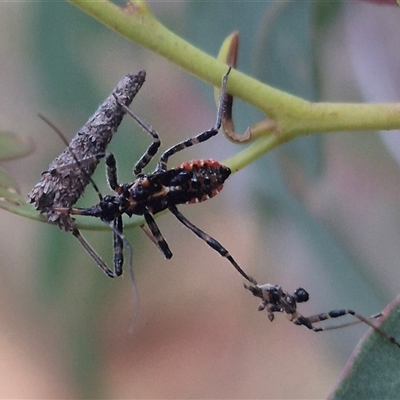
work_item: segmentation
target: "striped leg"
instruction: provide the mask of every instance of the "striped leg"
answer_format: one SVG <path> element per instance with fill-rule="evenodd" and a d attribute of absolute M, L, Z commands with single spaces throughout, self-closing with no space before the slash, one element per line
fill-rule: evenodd
<path fill-rule="evenodd" d="M 124 111 L 132 117 L 142 128 L 142 129 L 153 137 L 153 143 L 149 146 L 147 150 L 139 160 L 136 164 L 134 168 L 134 172 L 135 176 L 139 175 L 142 171 L 144 167 L 148 165 L 148 164 L 157 152 L 160 146 L 161 142 L 158 135 L 156 131 L 152 129 L 150 125 L 138 117 L 125 105 L 119 102 L 117 103 L 122 107 Z"/>
<path fill-rule="evenodd" d="M 173 255 L 167 243 L 163 237 L 160 231 L 151 214 L 147 212 L 148 213 L 144 213 L 144 217 L 147 224 L 149 228 L 149 231 L 145 229 L 143 229 L 145 232 L 156 245 L 162 252 L 167 259 L 170 259 Z"/>
<path fill-rule="evenodd" d="M 286 292 L 278 285 L 265 284 L 252 286 L 245 285 L 245 288 L 251 291 L 253 295 L 262 299 L 258 309 L 259 311 L 266 310 L 270 321 L 273 321 L 275 312 L 280 312 L 286 314 L 293 323 L 297 325 L 302 325 L 315 332 L 319 332 L 329 330 L 341 328 L 361 322 L 365 323 L 372 328 L 387 340 L 399 347 L 400 345 L 394 338 L 375 325 L 369 320 L 381 316 L 381 312 L 368 318 L 348 309 L 334 310 L 327 313 L 323 313 L 307 317 L 302 316 L 297 310 L 297 303 L 307 302 L 309 298 L 308 293 L 302 288 L 297 289 L 292 295 Z M 351 315 L 359 320 L 334 326 L 322 327 L 315 327 L 313 323 L 321 322 L 329 319 L 342 317 L 346 315 Z"/>
<path fill-rule="evenodd" d="M 84 248 L 86 251 L 107 276 L 111 278 L 114 278 L 118 276 L 117 271 L 111 271 L 100 257 L 88 243 L 81 235 L 78 229 L 73 229 L 72 233 L 78 240 Z"/>
<path fill-rule="evenodd" d="M 113 241 L 114 263 L 114 267 L 115 275 L 118 276 L 122 275 L 124 259 L 123 252 L 123 243 L 124 243 L 122 234 L 123 232 L 123 226 L 122 217 L 120 216 L 113 221 Z"/>
<path fill-rule="evenodd" d="M 246 274 L 229 253 L 227 249 L 222 246 L 219 242 L 204 232 L 189 221 L 181 214 L 175 206 L 170 206 L 169 209 L 176 217 L 177 219 L 189 229 L 201 239 L 207 243 L 211 247 L 215 250 L 223 257 L 227 258 L 233 266 L 245 279 L 254 284 L 256 284 L 255 280 L 251 277 Z"/>
<path fill-rule="evenodd" d="M 221 89 L 220 93 L 219 104 L 217 112 L 217 117 L 215 125 L 210 129 L 199 134 L 194 137 L 185 140 L 175 145 L 164 152 L 161 157 L 158 165 L 156 171 L 166 171 L 169 157 L 184 149 L 205 141 L 218 134 L 219 130 L 221 126 L 221 120 L 223 112 L 224 106 L 224 101 L 226 93 L 226 89 L 228 77 L 231 68 L 229 68 L 227 72 L 223 77 Z"/>
<path fill-rule="evenodd" d="M 107 180 L 109 185 L 111 189 L 117 192 L 118 192 L 119 185 L 118 181 L 117 172 L 116 160 L 112 153 L 108 153 L 106 158 L 106 162 L 107 172 L 106 170 L 107 176 Z"/>
<path fill-rule="evenodd" d="M 341 328 L 349 325 L 349 323 L 346 323 L 334 326 L 322 327 L 314 327 L 312 323 L 324 321 L 328 319 L 334 318 L 338 318 L 347 315 L 352 315 L 360 321 L 355 321 L 355 323 L 362 322 L 366 324 L 372 328 L 389 341 L 399 347 L 400 345 L 395 339 L 395 338 L 389 335 L 378 327 L 372 323 L 370 319 L 379 317 L 382 313 L 379 313 L 368 318 L 367 318 L 352 310 L 348 309 L 342 309 L 340 310 L 333 310 L 329 312 L 311 316 L 309 317 L 304 317 L 311 325 L 311 329 L 316 332 L 324 331 L 329 330 Z M 298 325 L 304 325 L 306 324 L 300 323 Z M 296 320 L 292 322 L 297 323 Z"/>

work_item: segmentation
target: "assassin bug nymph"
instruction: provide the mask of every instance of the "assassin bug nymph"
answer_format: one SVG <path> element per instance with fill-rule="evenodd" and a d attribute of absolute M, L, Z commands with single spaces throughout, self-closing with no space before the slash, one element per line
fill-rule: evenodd
<path fill-rule="evenodd" d="M 123 184 L 118 183 L 115 157 L 110 153 L 96 156 L 106 158 L 107 178 L 110 187 L 116 194 L 102 197 L 99 193 L 101 200 L 97 205 L 87 208 L 55 208 L 54 211 L 71 215 L 80 215 L 97 217 L 112 227 L 114 234 L 114 269 L 110 270 L 80 234 L 77 228 L 72 232 L 78 239 L 101 269 L 110 277 L 116 277 L 122 274 L 123 261 L 123 243 L 124 243 L 122 215 L 143 215 L 147 226 L 143 227 L 144 231 L 168 259 L 172 258 L 172 253 L 152 216 L 167 209 L 174 214 L 177 219 L 222 256 L 228 259 L 235 269 L 249 282 L 255 283 L 255 280 L 246 274 L 229 253 L 220 243 L 187 220 L 177 209 L 178 204 L 190 204 L 204 201 L 218 194 L 231 172 L 229 168 L 213 160 L 200 160 L 185 162 L 176 168 L 168 169 L 167 165 L 169 157 L 184 149 L 196 144 L 204 142 L 218 134 L 220 127 L 229 70 L 223 77 L 220 98 L 215 125 L 210 129 L 203 132 L 194 137 L 185 140 L 171 147 L 162 154 L 154 172 L 148 174 L 142 173 L 144 169 L 156 154 L 161 144 L 158 134 L 146 123 L 140 119 L 124 104 L 119 103 L 123 110 L 130 115 L 146 132 L 152 136 L 153 141 L 134 167 L 135 182 Z"/>
<path fill-rule="evenodd" d="M 274 313 L 278 312 L 286 314 L 289 320 L 295 324 L 304 326 L 313 331 L 318 332 L 340 328 L 356 324 L 361 322 L 366 324 L 372 328 L 386 339 L 400 348 L 400 344 L 394 338 L 372 323 L 371 320 L 382 316 L 382 312 L 367 318 L 352 310 L 346 309 L 333 310 L 329 312 L 305 317 L 297 311 L 297 304 L 309 301 L 309 294 L 305 289 L 301 288 L 296 289 L 292 295 L 286 292 L 278 285 L 267 284 L 250 286 L 246 284 L 243 286 L 250 291 L 253 295 L 262 299 L 258 309 L 259 311 L 266 310 L 268 318 L 271 322 L 275 319 Z M 322 327 L 317 327 L 313 324 L 330 319 L 342 317 L 346 315 L 351 315 L 358 319 L 358 321 L 350 322 L 334 326 Z"/>

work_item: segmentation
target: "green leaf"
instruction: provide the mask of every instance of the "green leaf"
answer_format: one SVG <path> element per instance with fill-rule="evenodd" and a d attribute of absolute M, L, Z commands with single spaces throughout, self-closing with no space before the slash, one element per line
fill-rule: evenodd
<path fill-rule="evenodd" d="M 0 161 L 9 160 L 17 158 L 22 157 L 32 152 L 34 147 L 32 142 L 29 137 L 22 137 L 10 132 L 0 132 Z"/>
<path fill-rule="evenodd" d="M 345 399 L 392 399 L 399 398 L 400 388 L 400 381 L 399 377 L 400 365 L 400 349 L 388 341 L 376 332 L 371 330 L 358 345 L 343 371 L 338 385 L 328 398 L 332 400 Z M 386 332 L 394 337 L 398 340 L 400 339 L 400 294 L 394 300 L 383 312 L 384 316 L 378 325 Z"/>
<path fill-rule="evenodd" d="M 33 217 L 34 214 L 32 208 L 27 203 L 25 198 L 18 193 L 18 186 L 15 180 L 4 169 L 0 168 L 0 208 L 22 215 Z M 27 137 L 22 137 L 10 132 L 0 132 L 0 161 L 15 159 L 29 154 L 34 148 L 32 141 Z M 21 207 L 25 207 L 26 209 L 21 209 Z"/>
<path fill-rule="evenodd" d="M 10 186 L 6 188 L 0 185 L 0 208 L 21 216 L 32 219 L 39 220 L 46 223 L 45 217 L 37 212 L 32 205 L 29 204 L 24 196 L 20 195 L 14 187 Z M 1 182 L 5 182 L 9 178 L 6 174 L 6 178 L 2 177 L 2 171 L 0 171 L 0 179 L 5 179 Z"/>
<path fill-rule="evenodd" d="M 16 190 L 17 190 L 17 184 L 13 178 L 9 175 L 7 171 L 0 167 L 0 187 L 6 189 L 12 188 Z"/>

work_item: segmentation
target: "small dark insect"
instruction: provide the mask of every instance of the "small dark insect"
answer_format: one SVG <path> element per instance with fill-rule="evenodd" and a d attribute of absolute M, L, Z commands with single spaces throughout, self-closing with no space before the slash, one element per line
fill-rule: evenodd
<path fill-rule="evenodd" d="M 101 158 L 123 118 L 126 112 L 121 105 L 128 106 L 140 89 L 145 80 L 145 71 L 141 71 L 135 75 L 131 74 L 126 75 L 88 121 L 78 132 L 64 151 L 50 163 L 47 171 L 43 172 L 41 180 L 37 183 L 28 196 L 30 200 L 41 213 L 45 213 L 48 221 L 67 231 L 73 231 L 76 221 L 68 214 L 55 211 L 57 207 L 72 207 L 81 196 L 86 186 L 92 182 L 91 178 Z M 62 136 L 56 128 L 43 117 L 40 117 L 48 123 Z"/>
<path fill-rule="evenodd" d="M 278 312 L 286 314 L 289 320 L 298 325 L 302 325 L 315 332 L 336 329 L 362 322 L 368 325 L 389 341 L 399 347 L 400 345 L 394 338 L 372 323 L 370 320 L 383 315 L 379 313 L 367 318 L 350 309 L 344 309 L 336 310 L 307 317 L 302 316 L 297 310 L 297 303 L 302 303 L 309 300 L 309 294 L 305 289 L 301 288 L 296 289 L 293 294 L 286 293 L 279 285 L 266 284 L 250 286 L 245 284 L 244 287 L 252 292 L 253 295 L 262 299 L 258 309 L 259 311 L 266 310 L 270 321 L 274 320 L 274 313 Z M 321 322 L 329 319 L 336 318 L 350 314 L 359 320 L 334 326 L 322 327 L 315 327 L 313 323 Z"/>
<path fill-rule="evenodd" d="M 216 123 L 212 128 L 177 144 L 165 151 L 161 156 L 155 171 L 149 174 L 142 173 L 143 169 L 157 153 L 161 143 L 158 135 L 148 124 L 141 120 L 127 108 L 124 104 L 120 104 L 124 111 L 130 114 L 141 127 L 152 136 L 153 142 L 134 167 L 135 182 L 123 184 L 118 183 L 115 158 L 112 154 L 106 154 L 107 175 L 109 186 L 117 194 L 104 196 L 98 204 L 89 208 L 53 207 L 52 211 L 57 214 L 90 216 L 99 218 L 113 229 L 114 237 L 114 269 L 111 271 L 84 239 L 76 228 L 72 232 L 102 270 L 110 277 L 115 277 L 122 274 L 123 261 L 123 243 L 127 243 L 122 233 L 123 229 L 122 215 L 143 215 L 147 225 L 143 227 L 144 231 L 168 259 L 172 257 L 172 253 L 153 219 L 153 215 L 167 209 L 173 213 L 177 219 L 222 256 L 228 259 L 237 271 L 250 282 L 256 282 L 244 272 L 225 248 L 217 241 L 198 228 L 185 218 L 178 210 L 176 205 L 190 203 L 202 202 L 216 195 L 222 188 L 224 182 L 231 173 L 230 169 L 213 160 L 198 160 L 184 163 L 176 168 L 168 169 L 167 164 L 169 157 L 182 150 L 193 145 L 206 141 L 217 134 L 221 125 L 221 118 L 223 102 L 226 91 L 228 72 L 223 79 Z"/>

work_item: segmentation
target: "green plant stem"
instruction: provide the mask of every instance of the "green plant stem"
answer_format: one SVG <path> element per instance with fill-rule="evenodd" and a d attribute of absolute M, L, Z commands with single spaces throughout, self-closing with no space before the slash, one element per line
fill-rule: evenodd
<path fill-rule="evenodd" d="M 311 134 L 346 130 L 351 131 L 378 130 L 400 129 L 400 104 L 359 104 L 337 103 L 311 103 L 305 102 L 305 107 L 297 110 L 302 113 L 302 118 L 297 119 L 295 115 L 288 115 L 276 118 L 277 124 L 275 125 L 271 124 L 269 131 L 266 129 L 264 134 L 251 145 L 224 162 L 231 168 L 233 172 L 237 172 L 266 153 L 284 142 L 295 139 L 297 137 Z"/>
<path fill-rule="evenodd" d="M 131 0 L 124 9 L 107 1 L 68 0 L 69 2 L 126 38 L 158 54 L 176 64 L 180 66 L 187 71 L 198 76 L 200 71 L 200 75 L 204 80 L 217 86 L 220 85 L 221 77 L 226 71 L 226 65 L 201 51 L 169 30 L 158 21 L 153 15 L 148 8 L 145 1 Z"/>
<path fill-rule="evenodd" d="M 262 111 L 276 122 L 276 129 L 274 133 L 283 136 L 278 143 L 289 140 L 303 134 L 343 131 L 386 129 L 400 129 L 400 104 L 362 104 L 340 103 L 312 103 L 264 84 L 234 69 L 230 75 L 228 86 L 229 93 L 256 107 Z M 222 76 L 226 71 L 226 64 L 208 55 L 173 33 L 155 19 L 144 1 L 132 0 L 125 8 L 121 8 L 107 1 L 100 2 L 83 0 L 69 0 L 69 2 L 87 13 L 128 39 L 164 57 L 194 75 L 219 88 Z M 272 132 L 265 131 L 267 135 Z"/>
<path fill-rule="evenodd" d="M 237 172 L 280 144 L 303 135 L 331 132 L 400 129 L 400 104 L 312 103 L 264 84 L 236 70 L 232 70 L 228 83 L 228 93 L 239 98 L 264 112 L 268 119 L 257 124 L 259 128 L 252 144 L 223 163 Z M 222 76 L 227 72 L 226 64 L 206 54 L 170 31 L 155 19 L 144 1 L 132 0 L 123 9 L 108 1 L 68 0 L 74 5 L 130 40 L 164 57 L 192 74 L 217 87 L 220 86 Z M 9 194 L 5 190 L 2 202 L 0 198 L 0 207 L 21 215 L 43 221 L 43 216 L 38 213 L 25 201 L 20 205 L 8 201 Z M 80 228 L 95 229 L 108 229 L 99 220 L 78 225 Z M 134 227 L 143 223 L 142 218 L 136 218 L 125 227 Z"/>

